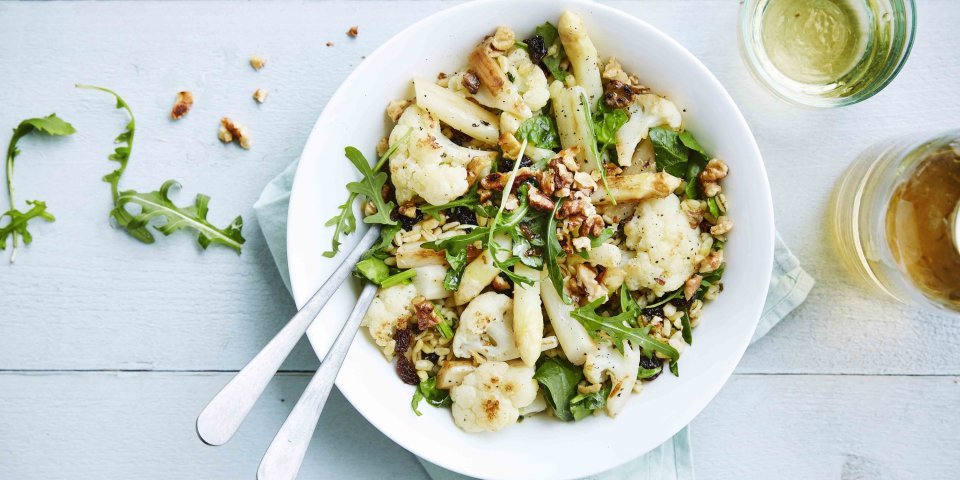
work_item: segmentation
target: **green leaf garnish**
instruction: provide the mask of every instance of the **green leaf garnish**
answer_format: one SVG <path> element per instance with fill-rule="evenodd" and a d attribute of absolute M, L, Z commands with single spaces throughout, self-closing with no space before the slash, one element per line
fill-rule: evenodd
<path fill-rule="evenodd" d="M 520 142 L 525 140 L 539 148 L 554 150 L 560 148 L 561 146 L 555 120 L 550 115 L 536 115 L 523 121 L 518 128 L 515 135 Z"/>
<path fill-rule="evenodd" d="M 5 165 L 7 194 L 10 208 L 0 218 L 8 218 L 9 222 L 4 227 L 0 227 L 0 249 L 5 249 L 7 235 L 12 238 L 12 249 L 10 259 L 11 264 L 15 261 L 19 240 L 19 236 L 23 236 L 24 243 L 32 242 L 32 236 L 27 229 L 29 221 L 34 218 L 42 218 L 50 222 L 55 220 L 54 216 L 46 211 L 46 203 L 41 201 L 27 201 L 31 207 L 26 213 L 18 210 L 15 202 L 13 180 L 15 158 L 22 152 L 16 147 L 20 139 L 33 132 L 41 133 L 51 136 L 65 136 L 72 135 L 76 131 L 72 125 L 53 114 L 46 117 L 26 119 L 20 122 L 14 130 L 8 146 Z"/>
<path fill-rule="evenodd" d="M 356 218 L 353 211 L 353 205 L 360 193 L 350 189 L 350 184 L 348 184 L 349 195 L 346 201 L 338 207 L 339 213 L 327 221 L 324 226 L 335 226 L 330 250 L 323 253 L 323 257 L 332 258 L 339 252 L 341 235 L 348 235 L 356 231 Z M 412 132 L 412 128 L 388 148 L 380 158 L 375 166 L 371 168 L 361 153 L 354 146 L 346 149 L 348 159 L 364 174 L 364 179 L 360 182 L 351 182 L 359 185 L 358 189 L 367 190 L 378 178 L 370 178 L 365 171 L 378 175 L 380 171 L 399 146 L 405 143 Z M 395 225 L 389 218 L 390 211 L 379 210 L 381 204 L 387 208 L 378 189 L 371 199 L 378 206 L 378 211 L 373 220 L 364 219 L 365 223 L 383 223 L 387 225 Z M 358 154 L 360 158 L 352 158 L 349 154 L 351 150 Z M 375 221 L 385 216 L 390 223 Z M 359 166 L 357 160 L 361 159 L 364 167 Z M 390 208 L 393 209 L 393 203 L 389 202 Z"/>
<path fill-rule="evenodd" d="M 364 223 L 373 224 L 394 225 L 398 223 L 389 217 L 394 207 L 393 202 L 386 202 L 383 198 L 381 192 L 388 179 L 386 172 L 375 172 L 361 152 L 353 146 L 345 148 L 345 155 L 363 176 L 363 180 L 347 183 L 346 188 L 352 193 L 365 196 L 369 200 L 373 202 L 377 210 L 375 214 L 364 217 Z"/>
<path fill-rule="evenodd" d="M 114 206 L 110 214 L 116 225 L 126 230 L 128 234 L 144 243 L 151 244 L 156 240 L 149 226 L 151 221 L 158 218 L 164 219 L 162 223 L 153 225 L 155 229 L 165 235 L 187 228 L 194 230 L 198 233 L 197 242 L 204 250 L 212 243 L 224 245 L 240 253 L 245 240 L 242 236 L 243 219 L 239 215 L 228 226 L 221 228 L 216 227 L 207 221 L 208 205 L 211 197 L 198 193 L 192 206 L 186 207 L 177 207 L 169 198 L 169 192 L 172 188 L 181 186 L 174 180 L 166 180 L 158 191 L 143 193 L 132 190 L 119 191 L 119 182 L 127 166 L 131 155 L 135 131 L 135 118 L 129 105 L 114 91 L 101 87 L 77 84 L 78 88 L 98 90 L 112 95 L 116 100 L 116 108 L 125 110 L 130 119 L 124 130 L 115 138 L 115 143 L 119 145 L 108 158 L 119 163 L 119 167 L 102 178 L 110 184 Z M 133 213 L 126 208 L 130 204 L 139 206 L 139 213 Z"/>
<path fill-rule="evenodd" d="M 689 158 L 688 149 L 681 140 L 679 133 L 668 128 L 660 127 L 654 127 L 649 130 L 649 137 L 653 145 L 655 154 L 655 159 L 658 171 L 664 171 L 671 175 L 680 178 L 684 178 L 687 171 L 687 163 Z"/>
<path fill-rule="evenodd" d="M 675 361 L 679 358 L 679 352 L 667 343 L 656 339 L 649 335 L 650 327 L 633 327 L 629 325 L 634 322 L 639 312 L 632 311 L 623 311 L 617 315 L 609 317 L 605 317 L 596 312 L 597 308 L 605 303 L 607 297 L 601 297 L 571 312 L 571 316 L 579 321 L 592 336 L 599 338 L 596 332 L 602 331 L 609 335 L 616 345 L 623 346 L 628 339 L 632 344 L 640 347 L 643 354 L 649 357 L 656 351 Z"/>
<path fill-rule="evenodd" d="M 565 51 L 559 39 L 559 33 L 556 27 L 548 21 L 535 29 L 535 34 L 541 36 L 544 41 L 544 45 L 548 52 L 552 46 L 556 45 L 557 49 L 555 55 L 547 55 L 542 58 L 541 62 L 548 70 L 555 79 L 564 82 L 568 73 L 560 68 L 560 64 L 566 56 Z"/>
<path fill-rule="evenodd" d="M 197 242 L 204 250 L 212 243 L 220 244 L 233 249 L 239 253 L 245 240 L 241 234 L 243 223 L 242 217 L 238 216 L 227 226 L 223 228 L 214 227 L 207 219 L 208 205 L 211 197 L 198 193 L 192 206 L 184 207 L 177 206 L 169 199 L 169 191 L 180 186 L 175 180 L 166 180 L 158 191 L 143 193 L 132 190 L 121 191 L 113 212 L 122 211 L 125 223 L 121 225 L 138 240 L 148 244 L 154 242 L 153 235 L 147 227 L 153 219 L 164 218 L 164 222 L 154 225 L 155 229 L 166 236 L 185 228 L 193 229 L 198 233 Z M 138 205 L 141 209 L 137 215 L 131 215 L 126 207 L 130 204 Z M 117 213 L 111 213 L 120 223 Z"/>
<path fill-rule="evenodd" d="M 449 267 L 445 275 L 443 282 L 444 289 L 448 291 L 456 291 L 459 287 L 467 262 L 467 255 L 466 248 L 461 248 L 454 253 L 449 249 L 444 251 Z"/>
<path fill-rule="evenodd" d="M 438 408 L 449 407 L 453 403 L 447 391 L 436 388 L 436 377 L 431 377 L 426 380 L 421 381 L 418 385 L 414 393 L 411 403 L 411 408 L 418 417 L 422 415 L 418 408 L 421 401 L 426 400 L 428 404 Z"/>
<path fill-rule="evenodd" d="M 600 410 L 604 408 L 612 387 L 612 383 L 605 383 L 601 389 L 596 392 L 588 394 L 581 394 L 574 397 L 570 400 L 570 411 L 575 421 L 578 421 L 589 416 L 595 411 Z"/>
<path fill-rule="evenodd" d="M 544 235 L 546 242 L 545 262 L 547 266 L 548 275 L 556 291 L 564 303 L 569 304 L 571 300 L 564 290 L 563 281 L 563 276 L 559 266 L 559 258 L 565 255 L 557 237 L 557 221 L 556 216 L 559 209 L 562 204 L 562 200 L 558 200 L 555 205 L 553 210 L 548 218 Z"/>
<path fill-rule="evenodd" d="M 355 274 L 372 282 L 379 285 L 390 275 L 390 268 L 383 260 L 374 256 L 370 256 L 362 260 L 357 263 L 354 269 Z"/>
<path fill-rule="evenodd" d="M 602 98 L 598 100 L 596 111 L 593 116 L 593 128 L 596 140 L 601 145 L 598 151 L 603 152 L 613 146 L 617 143 L 616 135 L 619 130 L 630 119 L 625 110 L 610 108 Z"/>
<path fill-rule="evenodd" d="M 572 421 L 576 419 L 570 409 L 570 402 L 577 394 L 577 385 L 584 379 L 582 369 L 559 357 L 546 357 L 538 367 L 533 377 L 544 387 L 544 397 L 553 409 L 556 416 L 560 419 L 566 421 Z"/>
<path fill-rule="evenodd" d="M 590 149 L 595 159 L 597 168 L 600 174 L 605 192 L 613 205 L 617 204 L 616 200 L 610 192 L 607 182 L 607 177 L 600 152 L 597 147 L 597 135 L 593 119 L 588 101 L 586 95 L 582 93 L 580 101 L 585 114 L 585 118 L 590 130 L 590 134 L 593 139 L 586 147 Z"/>

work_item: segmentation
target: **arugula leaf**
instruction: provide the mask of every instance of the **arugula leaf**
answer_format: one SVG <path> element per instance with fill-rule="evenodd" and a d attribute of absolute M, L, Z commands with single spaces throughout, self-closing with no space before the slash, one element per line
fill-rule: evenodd
<path fill-rule="evenodd" d="M 363 176 L 362 180 L 358 182 L 351 182 L 346 185 L 349 192 L 362 195 L 375 204 L 377 211 L 374 215 L 364 216 L 364 223 L 373 224 L 396 225 L 397 221 L 391 220 L 390 215 L 395 205 L 391 202 L 384 201 L 381 192 L 388 179 L 386 172 L 375 172 L 361 152 L 354 147 L 349 146 L 345 148 L 345 155 Z"/>
<path fill-rule="evenodd" d="M 577 386 L 584 378 L 582 370 L 568 361 L 558 357 L 547 357 L 538 367 L 533 377 L 545 388 L 544 393 L 545 398 L 553 409 L 556 416 L 560 419 L 566 421 L 576 420 L 570 409 L 570 402 L 576 396 Z"/>
<path fill-rule="evenodd" d="M 502 220 L 507 201 L 511 193 L 519 166 L 521 163 L 518 159 L 515 163 L 508 179 L 507 185 L 502 192 L 500 206 L 488 229 L 487 245 L 493 265 L 499 268 L 503 274 L 516 284 L 533 285 L 533 281 L 525 276 L 516 274 L 509 268 L 516 262 L 512 257 L 505 261 L 500 261 L 498 253 L 504 248 L 493 239 Z M 528 186 L 525 184 L 520 187 L 518 194 L 520 205 L 527 206 L 527 196 Z M 521 146 L 518 158 L 522 158 L 528 142 L 524 141 Z M 511 214 L 512 218 L 518 218 L 517 225 L 523 216 L 517 217 L 517 213 L 520 209 L 519 205 Z M 512 227 L 506 231 L 513 231 Z"/>
<path fill-rule="evenodd" d="M 613 317 L 605 317 L 597 313 L 596 309 L 606 301 L 606 297 L 601 297 L 571 312 L 571 316 L 579 321 L 594 338 L 598 338 L 596 331 L 603 331 L 611 337 L 615 344 L 621 346 L 628 340 L 640 347 L 644 355 L 651 356 L 655 351 L 667 356 L 674 361 L 679 358 L 679 352 L 667 343 L 654 338 L 649 335 L 649 327 L 632 327 L 628 325 L 635 320 L 636 312 L 623 312 Z"/>
<path fill-rule="evenodd" d="M 690 322 L 689 313 L 689 307 L 683 311 L 681 319 L 682 331 L 682 337 L 685 343 L 692 346 L 692 327 Z"/>
<path fill-rule="evenodd" d="M 116 101 L 116 108 L 125 110 L 130 119 L 124 130 L 115 138 L 115 143 L 119 145 L 108 158 L 119 163 L 119 167 L 102 178 L 110 184 L 114 206 L 109 215 L 118 226 L 126 230 L 128 234 L 144 243 L 151 244 L 156 240 L 149 227 L 152 220 L 159 218 L 165 219 L 163 223 L 154 225 L 154 229 L 165 235 L 187 228 L 194 230 L 198 233 L 197 242 L 204 250 L 212 243 L 220 244 L 233 249 L 239 254 L 245 241 L 242 235 L 243 219 L 238 215 L 228 226 L 221 228 L 216 227 L 207 220 L 208 206 L 211 197 L 198 193 L 192 206 L 186 207 L 178 207 L 169 199 L 169 190 L 181 187 L 175 180 L 168 180 L 162 184 L 159 190 L 145 193 L 129 190 L 119 191 L 119 182 L 129 162 L 135 133 L 135 118 L 129 105 L 114 91 L 101 87 L 77 84 L 77 88 L 98 90 L 112 95 Z M 139 213 L 134 214 L 126 208 L 131 204 L 139 206 Z"/>
<path fill-rule="evenodd" d="M 436 377 L 431 377 L 426 380 L 421 381 L 418 385 L 415 391 L 411 403 L 411 407 L 417 416 L 422 416 L 418 409 L 421 400 L 426 400 L 427 403 L 437 408 L 442 408 L 452 406 L 452 400 L 447 391 L 436 388 Z"/>
<path fill-rule="evenodd" d="M 384 261 L 389 255 L 384 251 L 391 246 L 394 236 L 402 229 L 401 225 L 393 225 L 391 226 L 385 226 L 381 227 L 380 237 L 378 242 L 372 246 L 363 256 L 364 259 L 371 258 L 377 258 Z"/>
<path fill-rule="evenodd" d="M 353 204 L 359 194 L 355 192 L 351 191 L 345 203 L 338 206 L 339 213 L 326 222 L 324 226 L 334 226 L 331 250 L 324 252 L 323 257 L 332 258 L 338 253 L 341 244 L 340 239 L 341 235 L 348 235 L 356 231 L 356 219 L 353 210 Z M 373 172 L 379 172 L 387 161 L 399 147 L 400 145 L 404 144 L 412 133 L 411 129 L 386 150 L 372 169 Z M 382 198 L 378 192 L 375 198 L 379 198 L 382 204 Z M 364 158 L 363 162 L 369 169 L 369 166 Z M 352 162 L 355 160 L 348 156 L 348 159 Z M 352 147 L 347 147 L 359 152 L 358 150 Z M 386 225 L 394 225 L 395 223 L 386 223 Z M 387 218 L 389 221 L 389 212 L 387 212 Z M 365 223 L 375 223 L 373 222 L 367 222 L 365 218 Z M 378 209 L 378 214 L 382 213 Z"/>
<path fill-rule="evenodd" d="M 454 253 L 449 249 L 445 250 L 445 256 L 449 266 L 444 278 L 443 283 L 444 289 L 448 291 L 456 291 L 459 287 L 467 262 L 467 253 L 465 248 L 461 248 Z"/>
<path fill-rule="evenodd" d="M 687 164 L 689 157 L 688 149 L 681 140 L 679 132 L 663 127 L 655 127 L 650 129 L 649 136 L 654 148 L 656 165 L 659 171 L 665 171 L 671 175 L 680 178 L 684 178 L 687 171 Z"/>
<path fill-rule="evenodd" d="M 683 294 L 682 287 L 670 293 L 665 295 L 659 299 L 654 303 L 648 305 L 644 308 L 652 308 L 660 306 L 665 304 L 679 297 Z"/>
<path fill-rule="evenodd" d="M 46 206 L 45 202 L 39 201 L 26 201 L 26 203 L 32 207 L 25 212 L 14 209 L 9 210 L 1 215 L 0 219 L 5 217 L 9 219 L 5 226 L 0 227 L 0 250 L 6 249 L 6 240 L 9 235 L 15 239 L 17 234 L 23 237 L 24 244 L 28 244 L 32 242 L 32 236 L 27 229 L 28 222 L 34 218 L 41 218 L 47 221 L 51 222 L 55 220 L 54 216 L 46 211 Z M 11 257 L 11 264 L 13 261 L 13 257 Z"/>
<path fill-rule="evenodd" d="M 159 190 L 146 193 L 129 190 L 120 192 L 114 210 L 110 213 L 119 222 L 119 217 L 128 218 L 122 226 L 136 238 L 145 243 L 153 243 L 154 239 L 153 235 L 147 227 L 155 218 L 162 218 L 166 221 L 153 227 L 163 235 L 169 235 L 181 229 L 188 228 L 195 230 L 198 234 L 198 243 L 204 250 L 212 243 L 220 244 L 233 249 L 239 253 L 245 240 L 241 234 L 243 223 L 242 217 L 238 216 L 228 226 L 221 228 L 216 227 L 206 220 L 210 196 L 197 194 L 194 204 L 188 207 L 178 207 L 169 199 L 169 190 L 181 187 L 175 180 L 168 180 L 162 184 Z M 126 207 L 130 204 L 138 205 L 141 211 L 133 216 Z"/>
<path fill-rule="evenodd" d="M 675 360 L 670 362 L 669 370 L 675 377 L 679 377 L 678 365 L 678 361 Z"/>
<path fill-rule="evenodd" d="M 555 44 L 559 38 L 559 33 L 557 28 L 553 24 L 548 21 L 543 24 L 536 27 L 535 30 L 535 35 L 538 35 L 542 37 L 547 48 Z"/>
<path fill-rule="evenodd" d="M 596 237 L 591 237 L 591 247 L 596 248 L 600 246 L 610 239 L 615 235 L 616 231 L 613 227 L 607 227 Z"/>
<path fill-rule="evenodd" d="M 593 116 L 593 128 L 595 135 L 596 141 L 601 144 L 600 149 L 601 153 L 617 143 L 616 134 L 619 130 L 629 119 L 626 110 L 610 108 L 602 99 L 598 100 L 596 111 Z"/>
<path fill-rule="evenodd" d="M 558 263 L 560 257 L 564 256 L 565 254 L 557 238 L 557 212 L 562 204 L 562 200 L 558 200 L 555 205 L 553 210 L 548 219 L 544 236 L 546 240 L 545 262 L 547 266 L 548 275 L 556 291 L 564 303 L 570 304 L 571 300 L 564 290 L 563 283 L 563 276 Z"/>
<path fill-rule="evenodd" d="M 555 120 L 550 115 L 536 115 L 523 121 L 519 126 L 516 132 L 516 138 L 520 141 L 526 140 L 537 147 L 547 149 L 554 150 L 560 148 L 561 146 Z"/>
<path fill-rule="evenodd" d="M 591 415 L 594 411 L 604 409 L 606 402 L 612 388 L 612 383 L 605 383 L 601 389 L 594 393 L 577 395 L 570 400 L 570 410 L 575 421 L 579 421 Z"/>
<path fill-rule="evenodd" d="M 13 181 L 14 165 L 15 158 L 22 152 L 18 149 L 17 144 L 22 137 L 34 132 L 42 133 L 51 136 L 65 136 L 72 135 L 76 131 L 72 125 L 53 114 L 46 117 L 33 118 L 22 120 L 14 130 L 8 146 L 6 158 L 6 184 L 9 203 L 9 210 L 0 216 L 9 218 L 10 222 L 0 230 L 0 249 L 5 249 L 6 236 L 10 236 L 12 240 L 11 263 L 15 261 L 20 234 L 24 237 L 24 243 L 31 243 L 32 237 L 27 230 L 28 222 L 33 218 L 42 218 L 50 222 L 55 220 L 52 214 L 46 213 L 46 204 L 41 201 L 28 201 L 27 204 L 33 206 L 26 213 L 18 210 L 15 202 Z"/>

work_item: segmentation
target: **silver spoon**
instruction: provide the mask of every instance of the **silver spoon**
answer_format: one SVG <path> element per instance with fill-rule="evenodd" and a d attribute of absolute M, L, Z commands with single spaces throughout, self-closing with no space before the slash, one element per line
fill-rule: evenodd
<path fill-rule="evenodd" d="M 367 310 L 376 295 L 378 286 L 367 282 L 352 313 L 320 366 L 268 448 L 260 463 L 257 476 L 258 480 L 292 480 L 296 478 L 325 404 L 354 337 Z"/>
<path fill-rule="evenodd" d="M 201 440 L 210 445 L 218 446 L 227 442 L 235 433 L 283 362 L 332 296 L 349 276 L 360 257 L 378 241 L 380 233 L 379 226 L 371 226 L 355 248 L 346 256 L 341 264 L 304 306 L 291 319 L 287 324 L 210 402 L 198 416 L 196 427 Z M 362 308 L 361 319 L 367 308 Z"/>

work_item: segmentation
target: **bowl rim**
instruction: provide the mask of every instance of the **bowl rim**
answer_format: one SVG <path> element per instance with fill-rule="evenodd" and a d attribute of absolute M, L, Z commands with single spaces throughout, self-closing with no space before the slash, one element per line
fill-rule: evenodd
<path fill-rule="evenodd" d="M 762 200 L 762 207 L 769 224 L 765 237 L 756 239 L 760 248 L 756 253 L 765 267 L 756 282 L 763 287 L 759 298 L 765 298 L 768 289 L 773 262 L 775 236 L 772 199 L 767 172 L 754 136 L 741 112 L 726 89 L 706 66 L 679 42 L 647 22 L 626 12 L 592 0 L 565 0 L 555 3 L 567 7 L 581 6 L 615 15 L 674 47 L 705 81 L 713 84 L 722 95 L 717 100 L 747 134 L 750 143 L 744 146 L 756 160 L 756 167 L 764 180 L 756 195 L 756 200 Z M 510 0 L 475 0 L 446 8 L 421 19 L 397 33 L 368 55 L 342 82 L 333 94 L 317 119 L 304 146 L 304 153 L 327 117 L 332 115 L 337 106 L 346 100 L 344 94 L 352 80 L 364 75 L 377 64 L 395 42 L 421 31 L 425 25 L 462 15 L 466 11 L 492 4 L 516 5 Z M 733 358 L 709 384 L 706 388 L 699 390 L 700 397 L 690 409 L 689 420 L 669 432 L 668 440 L 695 418 L 713 399 L 729 378 L 745 352 L 762 312 L 763 300 L 744 310 L 752 320 L 751 335 L 739 338 L 728 346 L 735 354 Z M 291 191 L 287 231 L 288 263 L 291 289 L 298 309 L 309 299 L 310 293 L 296 288 L 311 280 L 301 276 L 299 268 L 292 268 L 296 262 L 296 249 L 293 240 L 298 223 L 295 205 L 307 182 L 300 173 L 305 162 L 299 162 Z M 395 435 L 384 427 L 384 420 L 373 415 L 368 416 L 358 409 L 363 417 L 381 432 L 400 446 L 421 458 L 441 467 L 467 475 L 499 478 L 503 477 L 478 469 L 476 465 L 457 464 L 435 455 L 428 449 L 401 441 L 403 435 Z M 624 457 L 618 462 L 598 465 L 588 475 L 618 467 L 648 452 L 639 451 L 631 457 Z M 340 390 L 352 406 L 358 403 L 350 392 Z M 553 0 L 534 0 L 527 3 L 555 5 Z M 363 226 L 361 222 L 355 235 L 361 235 Z M 311 340 L 314 350 L 322 348 Z M 366 340 L 357 335 L 353 342 Z M 570 472 L 578 476 L 584 472 Z M 338 378 L 338 389 L 342 381 Z"/>

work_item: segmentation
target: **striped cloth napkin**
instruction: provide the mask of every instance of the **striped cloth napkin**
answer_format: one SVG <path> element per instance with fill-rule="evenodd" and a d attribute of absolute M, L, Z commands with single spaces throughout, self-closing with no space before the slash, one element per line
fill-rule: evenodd
<path fill-rule="evenodd" d="M 777 234 L 773 271 L 770 285 L 763 312 L 751 343 L 755 342 L 804 301 L 815 281 L 802 267 Z M 644 455 L 618 468 L 588 478 L 592 480 L 638 480 L 642 479 L 677 480 L 694 480 L 693 458 L 689 436 L 689 427 L 685 427 L 670 440 Z M 261 229 L 286 286 L 290 289 L 286 250 L 286 233 L 288 205 L 297 163 L 293 162 L 265 187 L 254 207 Z M 434 480 L 466 480 L 470 478 L 442 468 L 424 460 L 420 459 L 428 475 Z"/>

